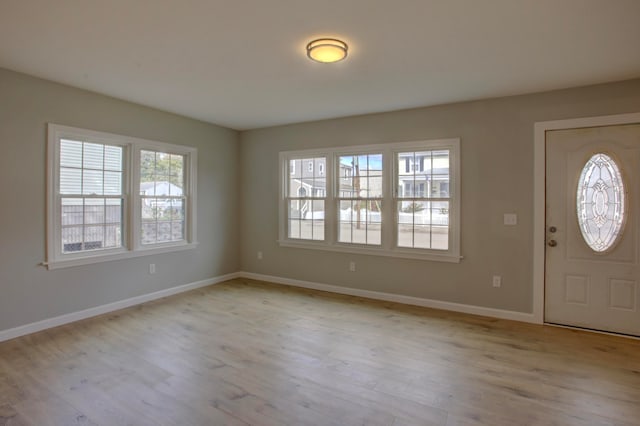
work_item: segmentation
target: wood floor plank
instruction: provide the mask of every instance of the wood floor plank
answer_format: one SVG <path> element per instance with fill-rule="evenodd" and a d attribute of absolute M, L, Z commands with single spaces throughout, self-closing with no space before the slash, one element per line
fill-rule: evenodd
<path fill-rule="evenodd" d="M 0 425 L 75 425 L 359 425 L 394 426 L 425 425 L 609 425 L 623 426 L 640 425 L 640 341 L 573 330 L 527 324 L 363 299 L 242 279 L 237 279 L 5 342 L 0 344 Z"/>

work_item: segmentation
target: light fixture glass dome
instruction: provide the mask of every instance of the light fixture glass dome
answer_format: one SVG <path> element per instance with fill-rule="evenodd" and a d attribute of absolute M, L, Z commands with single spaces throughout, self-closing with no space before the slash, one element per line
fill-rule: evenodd
<path fill-rule="evenodd" d="M 308 57 L 315 61 L 323 63 L 331 63 L 340 61 L 346 58 L 348 49 L 348 47 L 346 43 L 340 40 L 328 38 L 323 38 L 321 39 L 317 39 L 309 42 L 306 48 Z"/>

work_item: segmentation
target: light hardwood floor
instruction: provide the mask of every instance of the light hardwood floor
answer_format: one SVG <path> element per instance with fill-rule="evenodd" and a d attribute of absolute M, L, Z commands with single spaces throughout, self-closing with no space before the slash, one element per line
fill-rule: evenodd
<path fill-rule="evenodd" d="M 235 280 L 6 342 L 0 344 L 0 425 L 396 425 L 640 425 L 640 341 L 545 326 L 538 326 L 306 290 L 248 280 Z"/>

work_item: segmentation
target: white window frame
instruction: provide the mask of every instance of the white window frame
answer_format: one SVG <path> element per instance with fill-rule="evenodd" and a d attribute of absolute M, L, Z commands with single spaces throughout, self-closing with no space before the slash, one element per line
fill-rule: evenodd
<path fill-rule="evenodd" d="M 331 215 L 335 218 L 335 232 L 336 238 L 334 242 L 336 246 L 371 248 L 381 248 L 382 244 L 363 243 L 339 241 L 339 233 L 337 227 L 340 226 L 339 216 L 340 212 L 340 202 L 343 201 L 355 200 L 362 201 L 367 203 L 371 201 L 380 200 L 384 206 L 385 183 L 388 172 L 385 160 L 385 155 L 384 151 L 380 149 L 380 146 L 373 146 L 369 145 L 364 147 L 351 147 L 338 150 L 333 153 L 334 177 L 340 176 L 340 168 L 339 157 L 344 156 L 351 157 L 373 155 L 381 154 L 383 158 L 382 163 L 382 197 L 374 197 L 368 198 L 357 195 L 353 197 L 342 197 L 340 194 L 340 182 L 336 181 L 332 194 L 333 202 L 332 206 L 335 213 Z M 349 171 L 347 180 L 355 178 L 354 169 L 344 169 Z M 384 208 L 383 206 L 382 219 L 384 222 Z M 382 226 L 382 233 L 384 233 L 384 226 Z"/>
<path fill-rule="evenodd" d="M 47 256 L 44 264 L 49 270 L 95 263 L 177 251 L 195 248 L 198 243 L 196 238 L 197 184 L 197 149 L 190 147 L 177 145 L 108 133 L 48 123 L 47 133 Z M 61 211 L 59 207 L 60 153 L 60 139 L 69 139 L 123 147 L 123 197 L 124 201 L 122 219 L 123 245 L 119 248 L 71 253 L 62 253 L 62 224 Z M 162 151 L 185 156 L 185 179 L 183 191 L 186 199 L 185 208 L 185 239 L 181 241 L 167 242 L 143 245 L 140 238 L 141 224 L 141 198 L 139 194 L 140 168 L 140 150 Z"/>
<path fill-rule="evenodd" d="M 289 208 L 288 203 L 292 198 L 297 199 L 301 197 L 292 197 L 288 195 L 290 175 L 289 173 L 282 173 L 281 178 L 279 200 L 279 232 L 280 236 L 279 240 L 297 241 L 304 245 L 317 246 L 326 242 L 328 237 L 327 233 L 328 207 L 330 188 L 332 184 L 332 177 L 328 173 L 325 179 L 325 190 L 323 196 L 315 196 L 312 194 L 307 194 L 304 198 L 311 201 L 315 200 L 324 201 L 324 210 L 325 232 L 323 240 L 302 239 L 288 238 L 288 216 Z M 289 169 L 290 160 L 304 160 L 308 159 L 325 158 L 325 163 L 329 162 L 327 151 L 311 150 L 292 152 L 292 156 L 285 153 L 280 153 L 279 158 L 280 169 Z M 303 175 L 304 165 L 301 161 L 301 179 Z"/>
<path fill-rule="evenodd" d="M 460 246 L 460 138 L 443 139 L 331 148 L 322 150 L 285 151 L 279 154 L 280 194 L 279 203 L 279 225 L 278 242 L 280 246 L 382 256 L 459 263 L 461 258 Z M 397 247 L 397 219 L 395 199 L 397 195 L 396 176 L 402 173 L 396 160 L 398 152 L 417 151 L 433 151 L 436 150 L 449 150 L 449 192 L 450 196 L 448 246 L 448 250 Z M 379 153 L 383 153 L 382 212 L 382 242 L 380 246 L 369 246 L 351 243 L 341 243 L 337 241 L 339 186 L 338 180 L 342 178 L 337 158 L 341 155 Z M 289 177 L 289 159 L 318 157 L 326 156 L 327 196 L 325 202 L 325 241 L 316 241 L 292 239 L 287 237 L 286 181 Z"/>

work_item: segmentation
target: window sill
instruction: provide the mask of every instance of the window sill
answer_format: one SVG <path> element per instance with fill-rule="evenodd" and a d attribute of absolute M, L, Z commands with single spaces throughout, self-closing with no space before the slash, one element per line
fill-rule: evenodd
<path fill-rule="evenodd" d="M 175 252 L 193 249 L 197 248 L 198 242 L 191 243 L 169 244 L 160 247 L 146 248 L 142 248 L 135 251 L 120 251 L 107 254 L 98 254 L 72 258 L 73 259 L 62 259 L 41 263 L 49 270 L 59 269 L 97 263 L 147 256 L 165 253 Z"/>
<path fill-rule="evenodd" d="M 353 246 L 341 244 L 327 244 L 323 242 L 313 243 L 315 242 L 303 242 L 288 240 L 279 240 L 278 242 L 281 247 L 285 247 L 348 253 L 388 257 L 423 260 L 453 263 L 459 263 L 463 257 L 456 254 L 448 253 L 439 254 L 432 251 L 420 250 L 410 250 L 399 248 L 388 250 L 389 249 L 359 246 Z"/>

